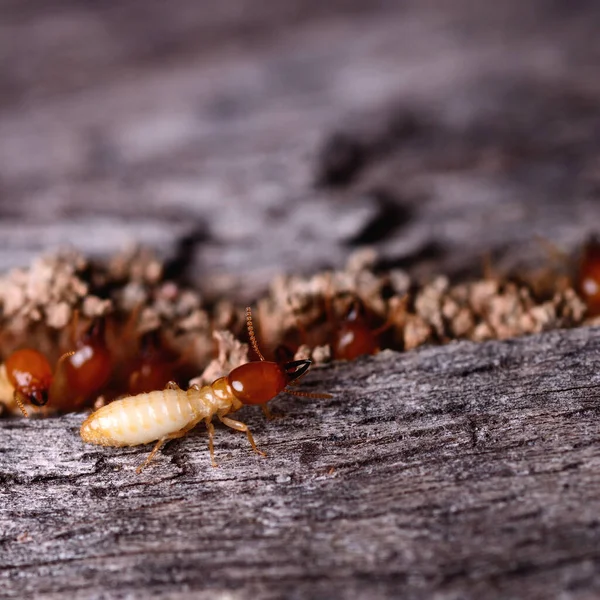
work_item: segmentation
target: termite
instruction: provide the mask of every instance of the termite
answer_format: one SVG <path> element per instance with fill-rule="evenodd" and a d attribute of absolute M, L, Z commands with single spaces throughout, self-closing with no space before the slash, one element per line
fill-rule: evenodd
<path fill-rule="evenodd" d="M 49 390 L 52 382 L 53 372 L 48 360 L 41 352 L 28 348 L 24 348 L 15 351 L 4 362 L 3 368 L 12 393 L 13 399 L 25 417 L 29 416 L 25 407 L 25 400 L 36 406 L 44 406 L 49 400 Z"/>
<path fill-rule="evenodd" d="M 349 292 L 351 301 L 342 320 L 337 316 L 333 305 L 334 296 L 332 280 L 330 278 L 329 290 L 324 298 L 327 321 L 332 324 L 331 343 L 331 349 L 334 358 L 340 360 L 354 360 L 360 356 L 376 354 L 380 349 L 379 336 L 391 327 L 393 322 L 390 318 L 378 328 L 371 328 L 364 303 L 355 293 Z"/>
<path fill-rule="evenodd" d="M 321 298 L 326 320 L 326 333 L 321 332 L 318 343 L 311 342 L 306 327 L 295 313 L 296 328 L 300 335 L 302 343 L 311 347 L 323 343 L 328 343 L 331 349 L 331 353 L 334 359 L 351 361 L 363 355 L 374 355 L 380 350 L 379 336 L 393 325 L 391 318 L 378 328 L 371 327 L 363 301 L 355 294 L 351 292 L 342 292 L 342 296 L 351 295 L 350 303 L 346 305 L 345 312 L 341 319 L 334 307 L 334 297 L 333 286 L 330 282 L 329 289 Z M 339 293 L 336 298 L 341 298 Z"/>
<path fill-rule="evenodd" d="M 214 426 L 211 421 L 215 415 L 225 425 L 237 431 L 245 432 L 252 449 L 261 456 L 267 456 L 257 446 L 247 425 L 227 416 L 245 405 L 260 405 L 267 418 L 269 414 L 266 404 L 282 392 L 313 398 L 330 398 L 325 394 L 315 394 L 291 390 L 287 386 L 294 383 L 307 372 L 311 364 L 309 360 L 292 361 L 282 364 L 265 360 L 259 349 L 253 328 L 251 309 L 246 308 L 246 319 L 250 342 L 260 360 L 247 363 L 234 369 L 226 376 L 219 378 L 209 385 L 202 387 L 195 385 L 184 391 L 173 382 L 168 383 L 164 390 L 130 396 L 113 402 L 92 413 L 81 426 L 80 435 L 85 442 L 106 446 L 120 447 L 146 444 L 156 441 L 155 446 L 143 464 L 135 470 L 139 473 L 147 466 L 166 441 L 182 437 L 203 420 L 208 430 L 210 456 L 213 467 L 217 466 L 214 454 Z"/>
<path fill-rule="evenodd" d="M 372 355 L 378 352 L 380 348 L 378 337 L 391 326 L 391 322 L 387 322 L 377 329 L 371 329 L 367 320 L 363 303 L 356 297 L 352 302 L 343 320 L 336 323 L 332 341 L 332 350 L 334 358 L 344 360 L 353 360 L 363 355 Z"/>
<path fill-rule="evenodd" d="M 582 246 L 576 259 L 565 252 L 552 243 L 542 238 L 538 238 L 555 263 L 563 269 L 567 270 L 569 274 L 566 278 L 566 285 L 559 277 L 556 272 L 550 272 L 551 286 L 549 286 L 552 291 L 563 288 L 567 285 L 573 287 L 581 297 L 587 308 L 586 317 L 595 317 L 600 315 L 600 241 L 597 236 L 591 235 Z"/>
<path fill-rule="evenodd" d="M 595 237 L 591 237 L 583 247 L 576 279 L 576 286 L 577 290 L 584 300 L 587 307 L 587 316 L 596 316 L 600 314 L 600 241 Z"/>
<path fill-rule="evenodd" d="M 59 411 L 76 410 L 101 389 L 111 376 L 113 365 L 112 357 L 105 340 L 105 319 L 101 317 L 94 320 L 87 330 L 78 340 L 74 341 L 76 349 L 63 355 L 56 368 L 50 391 L 50 404 Z M 73 333 L 75 339 L 78 316 L 76 312 Z"/>
<path fill-rule="evenodd" d="M 127 379 L 127 392 L 132 396 L 143 393 L 147 393 L 165 386 L 170 381 L 176 379 L 184 358 L 176 355 L 176 353 L 165 347 L 158 330 L 152 330 L 145 333 L 140 337 L 138 355 L 130 361 Z"/>

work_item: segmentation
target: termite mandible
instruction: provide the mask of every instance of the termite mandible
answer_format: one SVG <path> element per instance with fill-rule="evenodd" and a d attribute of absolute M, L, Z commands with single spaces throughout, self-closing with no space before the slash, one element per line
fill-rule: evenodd
<path fill-rule="evenodd" d="M 225 425 L 237 431 L 245 432 L 252 449 L 263 457 L 267 455 L 258 449 L 247 425 L 226 416 L 246 405 L 260 405 L 267 418 L 269 413 L 266 403 L 282 392 L 313 398 L 331 398 L 329 394 L 316 394 L 291 390 L 287 386 L 294 383 L 307 372 L 311 364 L 309 360 L 292 361 L 282 364 L 265 360 L 259 349 L 253 329 L 251 309 L 246 308 L 247 327 L 251 344 L 260 360 L 247 363 L 234 369 L 230 373 L 201 388 L 197 384 L 185 391 L 179 388 L 176 383 L 170 382 L 164 390 L 130 396 L 110 403 L 90 415 L 81 426 L 80 435 L 85 442 L 106 446 L 120 447 L 147 444 L 156 440 L 156 444 L 144 463 L 135 470 L 139 473 L 147 466 L 166 441 L 183 436 L 203 420 L 208 430 L 210 456 L 213 467 L 217 466 L 214 455 L 214 426 L 211 419 L 215 416 Z"/>

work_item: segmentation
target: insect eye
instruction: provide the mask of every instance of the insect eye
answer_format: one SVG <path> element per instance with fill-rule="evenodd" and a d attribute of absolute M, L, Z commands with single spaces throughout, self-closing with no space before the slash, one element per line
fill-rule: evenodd
<path fill-rule="evenodd" d="M 31 392 L 28 396 L 31 403 L 36 406 L 43 406 L 48 403 L 49 395 L 48 390 L 44 389 L 38 389 Z"/>

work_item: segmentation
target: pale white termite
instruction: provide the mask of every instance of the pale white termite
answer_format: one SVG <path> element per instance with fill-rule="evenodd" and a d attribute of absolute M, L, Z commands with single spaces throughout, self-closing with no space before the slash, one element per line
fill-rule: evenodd
<path fill-rule="evenodd" d="M 318 398 L 331 397 L 325 394 L 312 394 L 287 389 L 288 385 L 298 379 L 307 372 L 311 364 L 309 360 L 292 361 L 282 364 L 265 360 L 258 347 L 252 324 L 251 309 L 247 307 L 247 324 L 251 343 L 260 360 L 247 363 L 232 370 L 229 374 L 204 387 L 192 386 L 186 391 L 179 388 L 174 382 L 170 382 L 164 390 L 130 396 L 113 402 L 92 413 L 82 424 L 80 432 L 82 439 L 87 443 L 118 447 L 139 445 L 157 441 L 146 461 L 137 470 L 138 474 L 149 463 L 165 442 L 183 436 L 201 421 L 205 422 L 209 436 L 209 447 L 212 465 L 217 466 L 214 456 L 214 428 L 211 420 L 215 415 L 223 424 L 238 431 L 245 432 L 253 451 L 265 456 L 257 447 L 251 433 L 246 424 L 226 416 L 247 404 L 260 405 L 268 417 L 267 402 L 283 391 L 297 395 Z"/>

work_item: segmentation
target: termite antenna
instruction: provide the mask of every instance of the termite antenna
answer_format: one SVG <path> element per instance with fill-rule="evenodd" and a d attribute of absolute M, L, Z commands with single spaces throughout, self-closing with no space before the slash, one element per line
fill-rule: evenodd
<path fill-rule="evenodd" d="M 291 395 L 311 398 L 314 399 L 332 399 L 333 397 L 332 395 L 324 393 L 315 393 L 292 390 L 286 387 L 283 391 Z"/>
<path fill-rule="evenodd" d="M 15 390 L 13 395 L 14 399 L 16 402 L 24 417 L 28 419 L 28 414 L 23 401 L 23 397 L 21 393 L 19 391 Z"/>
<path fill-rule="evenodd" d="M 252 319 L 252 312 L 250 307 L 246 307 L 246 319 L 247 327 L 251 344 L 255 352 L 261 361 L 266 361 L 259 349 L 254 330 Z"/>
<path fill-rule="evenodd" d="M 65 360 L 72 356 L 77 352 L 73 351 L 68 351 L 63 354 L 58 360 L 56 365 L 55 372 L 59 370 L 57 369 L 63 364 Z"/>

